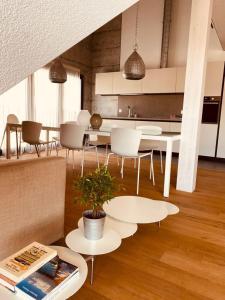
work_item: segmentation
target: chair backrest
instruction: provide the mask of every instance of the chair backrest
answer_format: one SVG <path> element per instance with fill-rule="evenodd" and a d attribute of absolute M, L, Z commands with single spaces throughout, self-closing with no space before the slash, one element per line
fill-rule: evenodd
<path fill-rule="evenodd" d="M 22 124 L 22 138 L 24 142 L 31 144 L 38 144 L 39 142 L 42 126 L 42 124 L 37 122 L 29 121 L 23 121 Z"/>
<path fill-rule="evenodd" d="M 125 128 L 112 128 L 111 137 L 111 151 L 119 155 L 126 156 L 137 156 L 141 138 L 141 131 L 135 129 Z"/>
<path fill-rule="evenodd" d="M 77 121 L 67 121 L 63 124 L 74 124 L 78 125 Z"/>
<path fill-rule="evenodd" d="M 7 123 L 18 124 L 19 124 L 19 120 L 17 116 L 14 114 L 9 114 L 7 117 Z"/>
<path fill-rule="evenodd" d="M 85 131 L 85 126 L 81 126 L 76 124 L 61 124 L 60 127 L 60 142 L 62 146 L 71 149 L 80 149 L 83 147 L 83 143 Z"/>
<path fill-rule="evenodd" d="M 144 134 L 159 135 L 162 133 L 162 128 L 158 126 L 146 125 L 142 125 L 144 126 L 136 126 L 136 129 L 141 130 L 142 133 Z"/>

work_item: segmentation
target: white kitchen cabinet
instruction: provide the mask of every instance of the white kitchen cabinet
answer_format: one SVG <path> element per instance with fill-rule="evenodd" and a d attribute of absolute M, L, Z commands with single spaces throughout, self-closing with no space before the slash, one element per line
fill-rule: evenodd
<path fill-rule="evenodd" d="M 220 158 L 225 158 L 225 94 L 224 92 L 223 96 L 221 112 L 220 122 L 219 129 L 218 143 L 217 152 L 217 157 Z"/>
<path fill-rule="evenodd" d="M 180 68 L 176 68 L 176 88 L 175 86 L 176 93 L 184 93 L 185 80 L 186 72 L 186 68 L 184 67 L 178 67 Z"/>
<path fill-rule="evenodd" d="M 223 76 L 224 62 L 209 62 L 207 65 L 206 75 L 205 86 L 205 91 L 204 95 L 207 96 L 219 96 L 221 95 L 222 81 Z"/>
<path fill-rule="evenodd" d="M 221 94 L 222 82 L 223 76 L 224 62 L 209 62 L 207 65 L 206 74 L 204 95 L 207 96 L 220 96 Z M 176 75 L 176 93 L 180 93 L 184 92 L 186 67 L 179 67 L 181 68 L 177 68 Z"/>
<path fill-rule="evenodd" d="M 142 87 L 141 80 L 128 80 L 123 78 L 122 72 L 113 72 L 113 94 L 130 94 L 139 93 L 139 95 L 142 91 L 141 89 Z"/>
<path fill-rule="evenodd" d="M 103 94 L 101 95 L 108 94 L 113 94 L 113 73 L 115 72 L 111 72 L 107 73 L 96 73 L 95 90 L 95 94 Z"/>
<path fill-rule="evenodd" d="M 199 155 L 213 157 L 215 156 L 216 142 L 217 133 L 218 125 L 216 124 L 201 124 L 200 138 Z"/>
<path fill-rule="evenodd" d="M 146 74 L 143 80 L 142 81 L 142 93 L 175 93 L 176 79 L 176 68 L 163 68 L 159 69 L 152 69 L 146 70 Z"/>
<path fill-rule="evenodd" d="M 181 122 L 171 122 L 170 125 L 170 131 L 172 132 L 176 132 L 180 133 L 181 131 Z"/>

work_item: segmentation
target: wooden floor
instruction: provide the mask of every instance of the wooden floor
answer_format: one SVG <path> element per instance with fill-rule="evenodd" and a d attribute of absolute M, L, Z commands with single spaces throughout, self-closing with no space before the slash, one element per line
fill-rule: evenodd
<path fill-rule="evenodd" d="M 176 165 L 173 165 L 172 174 L 172 186 L 169 201 L 180 207 L 179 215 L 170 216 L 161 223 L 160 230 L 155 224 L 147 225 L 140 225 L 136 234 L 132 237 L 123 240 L 120 248 L 114 252 L 97 257 L 95 267 L 94 286 L 90 286 L 89 279 L 85 284 L 71 299 L 80 300 L 154 300 L 162 299 L 167 300 L 187 300 L 197 299 L 205 300 L 209 299 L 218 300 L 225 300 L 225 171 L 199 169 L 197 187 L 196 192 L 191 194 L 175 191 Z M 73 204 L 73 193 L 72 184 L 80 169 L 77 157 L 76 164 L 76 172 L 72 172 L 71 164 L 68 165 L 66 199 L 66 233 L 77 227 L 77 221 L 81 216 L 82 208 Z M 163 177 L 160 173 L 158 160 L 155 164 L 156 186 L 154 188 L 148 178 L 148 162 L 143 160 L 141 168 L 140 195 L 155 199 L 163 199 L 162 193 Z M 135 195 L 136 185 L 136 171 L 133 167 L 133 162 L 126 160 L 125 165 L 125 174 L 123 182 L 126 191 L 121 191 L 117 194 Z M 96 168 L 95 155 L 91 153 L 86 156 L 85 173 Z M 112 174 L 120 180 L 119 171 L 116 160 L 112 160 L 109 168 Z M 100 155 L 102 163 L 104 157 Z"/>
<path fill-rule="evenodd" d="M 212 299 L 225 300 L 225 172 L 203 169 L 199 169 L 197 189 L 193 194 L 179 192 L 175 190 L 176 167 L 174 164 L 172 172 L 172 186 L 169 201 L 179 206 L 181 212 L 177 215 L 170 216 L 162 222 L 160 230 L 155 224 L 147 225 L 140 225 L 136 234 L 132 237 L 123 240 L 120 248 L 114 252 L 96 258 L 94 283 L 92 287 L 88 280 L 81 290 L 69 299 L 82 300 L 156 300 L 160 299 L 173 300 L 199 299 L 203 300 Z M 73 197 L 72 182 L 78 176 L 79 164 L 77 159 L 75 173 L 72 172 L 71 165 L 68 165 L 66 200 L 66 233 L 77 227 L 77 220 L 81 217 L 82 208 L 73 204 Z M 155 199 L 163 199 L 162 192 L 163 177 L 160 173 L 158 160 L 155 164 L 156 186 L 154 188 L 148 178 L 148 161 L 143 161 L 141 170 L 140 195 Z M 133 167 L 133 162 L 128 160 L 125 164 L 125 176 L 123 182 L 126 191 L 121 191 L 117 194 L 135 195 L 136 183 L 136 171 Z M 94 154 L 90 153 L 86 158 L 85 172 L 92 170 L 96 167 Z M 112 160 L 110 167 L 111 173 L 120 180 L 118 167 L 116 161 Z M 103 154 L 100 159 L 103 163 Z"/>

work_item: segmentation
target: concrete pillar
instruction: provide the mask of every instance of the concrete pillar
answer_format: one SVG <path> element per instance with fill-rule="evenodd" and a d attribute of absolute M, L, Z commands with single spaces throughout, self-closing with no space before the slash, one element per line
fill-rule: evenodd
<path fill-rule="evenodd" d="M 213 0 L 192 0 L 191 18 L 190 25 L 188 50 L 185 87 L 183 112 L 183 116 L 181 133 L 182 135 L 180 149 L 178 169 L 177 188 L 179 190 L 190 192 L 195 191 L 198 160 L 199 141 L 202 112 L 204 92 L 205 78 L 207 58 L 207 52 L 210 26 L 211 22 Z"/>

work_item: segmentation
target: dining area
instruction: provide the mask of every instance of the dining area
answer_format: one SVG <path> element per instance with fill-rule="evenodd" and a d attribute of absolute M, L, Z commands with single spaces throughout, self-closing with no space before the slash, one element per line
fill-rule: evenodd
<path fill-rule="evenodd" d="M 10 115 L 7 121 L 5 132 L 5 158 L 10 159 L 12 155 L 11 145 L 13 132 L 15 133 L 16 143 L 16 157 L 19 159 L 22 154 L 22 145 L 27 144 L 33 149 L 38 157 L 43 156 L 44 151 L 48 157 L 55 151 L 56 155 L 60 155 L 62 148 L 65 152 L 66 161 L 72 154 L 72 168 L 74 171 L 75 165 L 75 155 L 79 159 L 81 168 L 77 171 L 82 177 L 85 171 L 85 154 L 95 151 L 96 167 L 99 167 L 99 150 L 103 158 L 102 163 L 110 168 L 112 156 L 115 156 L 121 179 L 122 180 L 126 174 L 126 161 L 132 161 L 133 167 L 136 171 L 136 178 L 133 178 L 133 185 L 136 180 L 136 194 L 138 195 L 139 191 L 141 168 L 141 163 L 143 160 L 148 161 L 149 185 L 153 186 L 157 185 L 157 178 L 155 178 L 154 165 L 154 154 L 159 153 L 159 164 L 160 172 L 163 177 L 163 196 L 168 198 L 170 193 L 170 185 L 173 145 L 180 141 L 181 136 L 179 132 L 164 132 L 161 127 L 148 125 L 129 128 L 125 128 L 112 123 L 112 125 L 106 124 L 101 120 L 99 128 L 90 124 L 91 114 L 86 110 L 81 110 L 78 115 L 77 120 L 68 121 L 56 127 L 45 126 L 38 122 L 30 121 L 23 121 L 20 123 L 17 117 Z M 161 150 L 158 149 L 157 142 L 162 142 L 165 146 L 165 161 Z"/>

